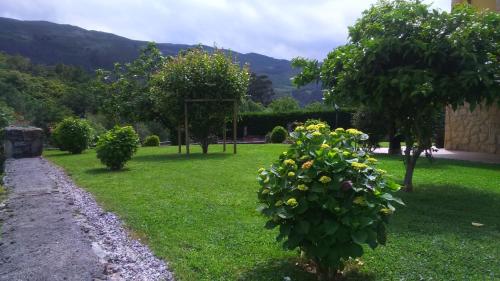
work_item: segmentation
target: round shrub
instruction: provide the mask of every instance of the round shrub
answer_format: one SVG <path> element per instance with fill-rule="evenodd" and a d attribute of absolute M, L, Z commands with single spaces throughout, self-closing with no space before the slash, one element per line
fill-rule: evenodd
<path fill-rule="evenodd" d="M 114 128 L 108 131 L 99 138 L 96 148 L 97 156 L 103 164 L 113 170 L 118 170 L 124 167 L 125 163 L 130 160 L 132 156 L 137 150 L 140 143 L 138 135 L 131 126 L 120 127 L 116 126 Z"/>
<path fill-rule="evenodd" d="M 159 146 L 160 144 L 160 138 L 156 135 L 149 135 L 151 136 L 147 136 L 144 140 L 143 146 L 151 146 L 149 147 Z"/>
<path fill-rule="evenodd" d="M 55 144 L 59 149 L 63 151 L 67 151 L 73 154 L 78 154 L 83 152 L 90 144 L 93 137 L 93 131 L 90 125 L 87 120 L 70 117 L 65 119 L 58 123 L 52 134 L 53 139 Z"/>
<path fill-rule="evenodd" d="M 284 127 L 280 126 L 275 126 L 271 132 L 271 136 L 270 136 L 272 144 L 273 143 L 282 143 L 286 140 L 288 133 L 288 132 Z"/>
<path fill-rule="evenodd" d="M 341 128 L 331 131 L 328 125 L 314 120 L 298 127 L 289 135 L 292 143 L 287 152 L 282 153 L 278 160 L 267 169 L 261 168 L 258 173 L 258 180 L 261 187 L 258 192 L 259 210 L 269 219 L 266 224 L 267 229 L 279 227 L 278 241 L 283 241 L 283 246 L 288 249 L 300 249 L 304 257 L 308 258 L 316 268 L 319 279 L 328 280 L 338 274 L 348 260 L 363 256 L 363 244 L 368 244 L 373 250 L 380 244 L 384 245 L 386 240 L 386 225 L 390 216 L 395 210 L 393 203 L 403 204 L 401 200 L 391 195 L 401 187 L 387 178 L 384 171 L 376 167 L 376 160 L 360 148 L 360 143 L 367 140 L 367 135 L 355 129 L 345 130 Z"/>

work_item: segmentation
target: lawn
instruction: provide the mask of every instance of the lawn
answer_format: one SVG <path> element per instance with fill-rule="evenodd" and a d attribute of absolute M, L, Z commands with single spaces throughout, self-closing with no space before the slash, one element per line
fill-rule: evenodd
<path fill-rule="evenodd" d="M 142 238 L 158 256 L 168 260 L 178 280 L 282 280 L 287 275 L 293 280 L 314 280 L 296 265 L 296 253 L 282 250 L 275 240 L 276 233 L 263 228 L 265 220 L 256 211 L 256 169 L 269 164 L 287 147 L 283 145 L 239 145 L 237 155 L 220 153 L 221 146 L 210 146 L 210 155 L 202 155 L 196 145 L 190 158 L 176 153 L 176 147 L 142 148 L 123 172 L 112 172 L 103 168 L 91 150 L 81 155 L 70 155 L 57 151 L 46 151 L 45 157 L 63 167 L 79 185 L 90 191 L 107 210 L 115 212 L 124 220 L 134 236 Z M 500 166 L 437 159 L 432 163 L 423 158 L 418 164 L 415 175 L 415 192 L 411 194 L 400 194 L 407 206 L 399 209 L 392 219 L 387 246 L 378 248 L 374 251 L 366 249 L 360 274 L 351 276 L 353 280 L 484 280 L 498 280 L 500 276 Z M 398 180 L 402 178 L 403 164 L 399 158 L 378 155 L 381 167 Z M 483 223 L 482 227 L 471 226 L 471 222 Z"/>

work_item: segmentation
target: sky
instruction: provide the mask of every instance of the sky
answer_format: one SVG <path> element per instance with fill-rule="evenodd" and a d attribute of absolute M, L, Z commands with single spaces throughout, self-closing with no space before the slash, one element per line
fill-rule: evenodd
<path fill-rule="evenodd" d="M 201 44 L 225 48 L 244 53 L 254 52 L 278 58 L 289 59 L 299 56 L 310 58 L 323 59 L 334 47 L 347 43 L 347 27 L 353 24 L 363 11 L 377 0 L 141 0 L 0 0 L 0 16 L 24 20 L 44 20 L 58 23 L 75 25 L 87 29 L 109 32 L 132 39 L 166 43 Z M 451 0 L 425 0 L 426 4 L 431 2 L 433 7 L 449 11 Z"/>

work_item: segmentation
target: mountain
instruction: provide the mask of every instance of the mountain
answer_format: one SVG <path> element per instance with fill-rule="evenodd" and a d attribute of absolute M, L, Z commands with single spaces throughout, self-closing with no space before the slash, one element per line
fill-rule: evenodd
<path fill-rule="evenodd" d="M 67 24 L 58 24 L 45 21 L 24 21 L 0 17 L 0 50 L 13 55 L 18 54 L 29 58 L 35 63 L 50 65 L 61 63 L 80 66 L 90 71 L 100 68 L 111 69 L 115 62 L 128 62 L 134 60 L 138 55 L 140 49 L 146 45 L 146 41 L 133 40 L 113 34 L 85 29 Z M 289 80 L 298 72 L 291 67 L 290 60 L 278 59 L 255 53 L 244 54 L 232 51 L 232 53 L 240 63 L 248 63 L 252 72 L 262 75 L 267 75 L 271 80 L 278 96 L 291 94 L 303 105 L 322 98 L 321 92 L 318 86 L 312 85 L 296 90 Z M 176 55 L 179 51 L 195 46 L 191 45 L 166 43 L 157 43 L 158 47 L 164 55 Z M 207 46 L 202 46 L 208 49 L 213 49 Z"/>

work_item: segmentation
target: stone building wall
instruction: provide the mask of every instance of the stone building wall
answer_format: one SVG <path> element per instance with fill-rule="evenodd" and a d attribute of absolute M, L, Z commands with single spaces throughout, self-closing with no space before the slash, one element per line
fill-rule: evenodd
<path fill-rule="evenodd" d="M 484 107 L 477 108 L 471 113 L 468 105 L 461 107 L 454 111 L 449 107 L 446 109 L 445 130 L 445 149 L 454 150 L 459 150 L 475 152 L 483 152 L 487 153 L 500 154 L 500 108 L 495 104 L 488 108 Z"/>
<path fill-rule="evenodd" d="M 466 105 L 454 111 L 449 107 L 446 109 L 445 128 L 445 148 L 451 150 L 461 150 L 475 152 L 483 152 L 487 153 L 500 154 L 500 107 L 493 105 L 489 108 L 482 107 L 470 112 L 469 107 Z M 500 0 L 452 0 L 452 5 L 465 2 L 469 3 L 481 9 L 487 9 L 500 11 Z"/>

